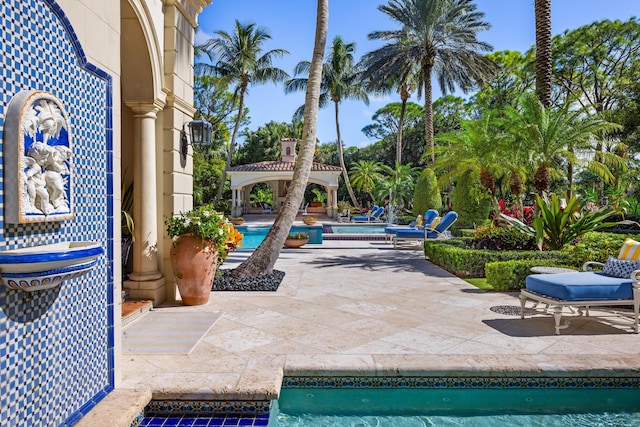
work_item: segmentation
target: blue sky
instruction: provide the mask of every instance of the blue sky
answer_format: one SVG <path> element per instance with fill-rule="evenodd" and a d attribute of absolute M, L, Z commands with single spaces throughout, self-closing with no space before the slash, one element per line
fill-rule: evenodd
<path fill-rule="evenodd" d="M 199 26 L 196 36 L 196 44 L 214 36 L 214 32 L 220 30 L 232 32 L 235 19 L 243 23 L 253 22 L 270 30 L 272 40 L 265 45 L 265 49 L 283 48 L 291 53 L 274 64 L 291 74 L 295 64 L 302 60 L 310 60 L 313 47 L 316 1 L 312 0 L 214 0 L 199 17 Z M 534 11 L 533 0 L 475 0 L 478 10 L 485 13 L 485 20 L 491 24 L 491 29 L 478 35 L 479 39 L 492 44 L 495 50 L 516 50 L 524 52 L 535 43 Z M 336 35 L 340 35 L 346 42 L 356 42 L 356 58 L 381 46 L 381 42 L 367 41 L 367 35 L 372 31 L 398 28 L 396 24 L 376 8 L 379 4 L 386 4 L 385 0 L 330 0 L 329 31 L 327 46 Z M 553 35 L 604 19 L 619 19 L 623 21 L 640 14 L 640 0 L 552 0 L 552 29 Z M 296 108 L 304 103 L 304 92 L 284 95 L 282 86 L 269 84 L 250 87 L 246 103 L 250 111 L 251 122 L 250 129 L 254 129 L 272 120 L 289 123 Z M 390 102 L 398 101 L 397 96 L 371 98 L 368 106 L 361 101 L 345 101 L 340 106 L 340 122 L 342 139 L 347 146 L 365 146 L 372 143 L 360 130 L 371 122 L 371 118 L 375 111 Z M 321 110 L 318 119 L 318 137 L 321 143 L 335 142 L 336 138 L 333 106 Z M 440 92 L 434 87 L 434 100 L 441 96 Z M 411 101 L 421 103 L 414 96 Z"/>

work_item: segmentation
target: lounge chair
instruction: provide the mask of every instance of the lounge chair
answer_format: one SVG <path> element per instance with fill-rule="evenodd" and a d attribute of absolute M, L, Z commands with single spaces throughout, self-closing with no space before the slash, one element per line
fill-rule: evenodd
<path fill-rule="evenodd" d="M 381 216 L 384 212 L 384 207 L 379 206 L 375 205 L 367 214 L 358 216 L 352 216 L 351 219 L 352 222 L 379 222 Z"/>
<path fill-rule="evenodd" d="M 385 236 L 385 241 L 391 243 L 393 238 L 397 231 L 408 231 L 417 230 L 416 225 L 416 221 L 414 221 L 407 226 L 390 225 L 384 228 Z M 425 213 L 423 217 L 423 227 L 429 228 L 433 222 L 438 216 L 438 211 L 432 209 L 428 209 Z M 421 235 L 424 235 L 423 231 Z"/>
<path fill-rule="evenodd" d="M 610 257 L 606 264 L 591 262 L 585 263 L 583 272 L 547 274 L 533 274 L 526 277 L 526 288 L 521 290 L 520 296 L 521 310 L 521 318 L 525 319 L 525 302 L 530 299 L 536 302 L 536 306 L 541 303 L 546 305 L 552 312 L 555 322 L 555 334 L 559 335 L 561 329 L 568 327 L 568 322 L 561 325 L 563 307 L 568 306 L 572 307 L 585 308 L 585 315 L 589 317 L 589 307 L 596 306 L 633 306 L 633 332 L 638 333 L 640 302 L 640 273 L 638 261 L 621 260 Z M 618 270 L 619 275 L 613 270 L 606 268 L 608 264 L 614 264 L 626 263 L 625 267 Z M 595 272 L 591 270 L 594 265 L 603 266 L 603 272 Z M 581 308 L 578 315 L 583 315 Z M 631 268 L 635 269 L 629 272 Z"/>
<path fill-rule="evenodd" d="M 349 209 L 346 209 L 343 213 L 339 214 L 337 219 L 339 223 L 350 222 L 351 218 L 351 214 Z"/>
<path fill-rule="evenodd" d="M 299 213 L 300 213 L 303 215 L 308 215 L 307 211 L 308 205 L 309 207 L 309 202 L 306 202 L 305 204 L 304 200 L 299 209 Z"/>
<path fill-rule="evenodd" d="M 458 218 L 458 214 L 454 211 L 450 211 L 445 215 L 437 225 L 433 228 L 426 227 L 422 230 L 417 229 L 413 230 L 398 230 L 393 238 L 394 249 L 402 241 L 421 241 L 427 239 L 447 239 L 451 237 L 450 234 L 449 229 Z"/>
<path fill-rule="evenodd" d="M 272 207 L 268 204 L 264 202 L 260 202 L 261 207 L 263 215 L 265 213 L 272 213 L 273 211 Z"/>

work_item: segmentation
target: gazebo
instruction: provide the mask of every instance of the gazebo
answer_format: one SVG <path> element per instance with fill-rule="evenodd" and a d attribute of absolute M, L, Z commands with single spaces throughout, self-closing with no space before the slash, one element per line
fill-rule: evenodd
<path fill-rule="evenodd" d="M 273 209 L 276 213 L 283 204 L 287 194 L 288 186 L 293 177 L 296 158 L 295 150 L 297 142 L 296 138 L 285 138 L 280 140 L 282 145 L 282 159 L 278 161 L 266 161 L 232 167 L 227 172 L 230 177 L 232 194 L 232 216 L 239 216 L 250 212 L 250 203 L 249 196 L 254 185 L 258 183 L 265 183 L 271 187 L 273 194 Z M 330 165 L 314 162 L 311 171 L 308 182 L 323 186 L 327 192 L 326 211 L 328 216 L 335 217 L 338 211 L 337 202 L 338 178 L 342 172 L 342 168 Z"/>

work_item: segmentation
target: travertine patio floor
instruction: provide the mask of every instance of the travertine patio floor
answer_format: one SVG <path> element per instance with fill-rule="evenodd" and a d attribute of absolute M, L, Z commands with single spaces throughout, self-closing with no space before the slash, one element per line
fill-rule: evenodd
<path fill-rule="evenodd" d="M 592 310 L 590 318 L 570 316 L 570 326 L 554 336 L 553 317 L 540 312 L 521 321 L 520 317 L 491 311 L 498 306 L 520 306 L 516 293 L 497 293 L 481 291 L 425 260 L 421 250 L 393 250 L 391 245 L 373 241 L 326 241 L 321 245 L 308 245 L 299 249 L 283 249 L 276 265 L 286 276 L 277 292 L 213 292 L 207 305 L 195 307 L 174 306 L 158 309 L 170 311 L 217 311 L 225 313 L 188 356 L 125 355 L 123 381 L 104 404 L 105 408 L 120 396 L 130 400 L 138 395 L 143 402 L 151 394 L 156 399 L 269 399 L 277 397 L 283 375 L 549 375 L 637 375 L 640 362 L 638 354 L 639 336 L 630 332 L 631 319 L 617 312 Z M 234 252 L 224 265 L 230 269 L 247 257 L 247 252 Z M 104 409 L 94 415 L 110 413 Z"/>

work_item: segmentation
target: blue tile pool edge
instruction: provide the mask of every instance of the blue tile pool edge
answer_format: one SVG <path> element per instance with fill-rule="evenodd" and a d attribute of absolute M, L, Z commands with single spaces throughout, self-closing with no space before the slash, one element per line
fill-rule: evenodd
<path fill-rule="evenodd" d="M 282 382 L 282 388 L 324 388 L 339 389 L 356 388 L 360 389 L 391 388 L 467 388 L 471 389 L 486 388 L 498 389 L 503 388 L 523 388 L 538 389 L 551 388 L 604 389 L 608 388 L 623 389 L 640 389 L 640 377 L 630 376 L 561 376 L 546 377 L 534 376 L 492 377 L 488 376 L 467 376 L 463 377 L 445 376 L 414 376 L 392 377 L 352 376 L 285 376 Z M 269 415 L 274 401 L 206 401 L 184 400 L 152 400 L 131 423 L 130 427 L 142 427 L 144 419 L 188 416 L 204 418 L 233 417 L 243 420 L 257 419 Z"/>
<path fill-rule="evenodd" d="M 633 389 L 640 388 L 640 377 L 627 376 L 615 377 L 597 377 L 559 376 L 549 377 L 527 376 L 498 377 L 480 376 L 457 377 L 439 376 L 373 377 L 364 376 L 356 377 L 337 377 L 329 376 L 325 377 L 311 376 L 287 376 L 283 378 L 282 388 L 475 388 L 612 388 L 628 388 Z"/>

